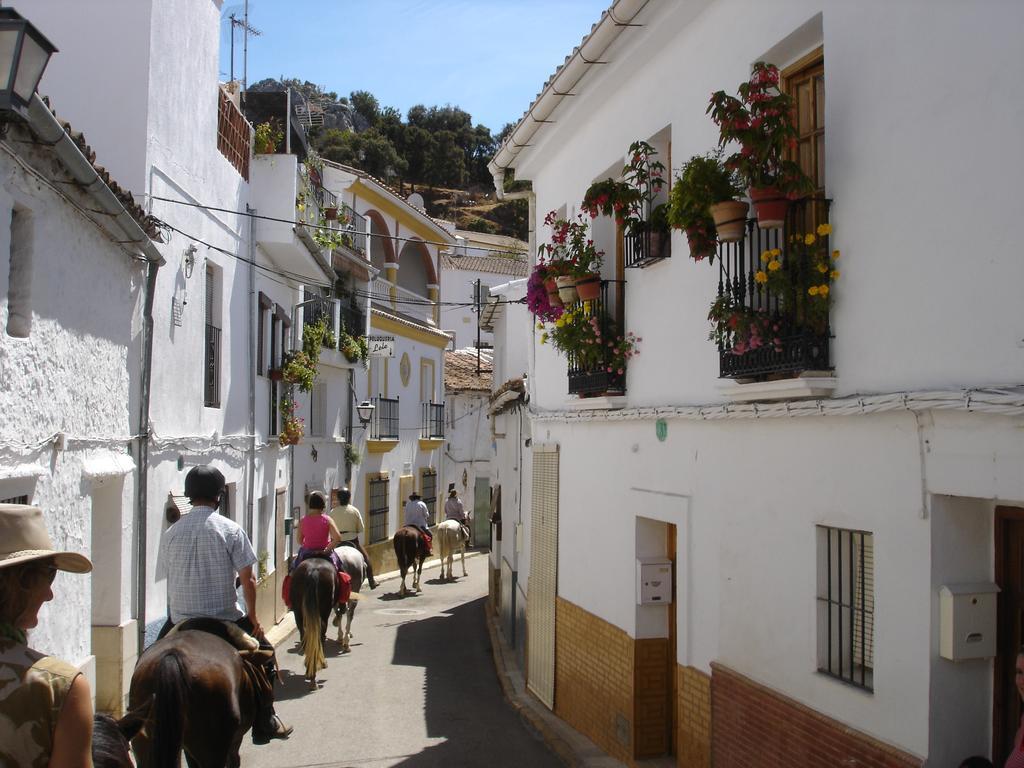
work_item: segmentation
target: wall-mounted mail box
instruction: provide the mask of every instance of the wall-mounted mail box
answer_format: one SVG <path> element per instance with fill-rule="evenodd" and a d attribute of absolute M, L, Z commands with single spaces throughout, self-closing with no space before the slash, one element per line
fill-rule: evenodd
<path fill-rule="evenodd" d="M 640 558 L 637 562 L 637 604 L 668 604 L 672 602 L 672 562 L 666 558 Z"/>
<path fill-rule="evenodd" d="M 940 656 L 953 661 L 990 658 L 996 656 L 997 604 L 998 586 L 993 583 L 967 583 L 940 586 Z"/>

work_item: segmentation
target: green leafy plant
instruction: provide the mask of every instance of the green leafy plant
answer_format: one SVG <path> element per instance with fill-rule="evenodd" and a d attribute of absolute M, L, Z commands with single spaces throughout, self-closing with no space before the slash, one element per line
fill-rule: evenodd
<path fill-rule="evenodd" d="M 340 333 L 339 349 L 344 355 L 348 361 L 354 363 L 358 361 L 366 362 L 369 354 L 368 342 L 364 336 L 354 336 L 343 330 Z"/>
<path fill-rule="evenodd" d="M 268 574 L 269 552 L 266 550 L 261 550 L 257 556 L 257 578 L 260 580 L 264 579 Z"/>
<path fill-rule="evenodd" d="M 840 254 L 838 250 L 829 251 L 828 238 L 832 231 L 831 225 L 826 223 L 818 226 L 815 232 L 797 233 L 792 235 L 784 253 L 778 248 L 763 251 L 760 255 L 760 269 L 754 273 L 754 281 L 779 297 L 791 321 L 796 325 L 810 328 L 819 334 L 826 330 L 832 298 L 832 284 L 841 276 L 836 263 Z"/>
<path fill-rule="evenodd" d="M 344 450 L 344 455 L 346 463 L 350 465 L 358 465 L 361 460 L 361 453 L 352 443 L 346 443 Z"/>
<path fill-rule="evenodd" d="M 593 272 L 599 272 L 603 256 L 603 252 L 596 249 L 589 235 L 589 227 L 583 214 L 579 214 L 571 221 L 560 218 L 555 211 L 550 211 L 544 219 L 544 223 L 552 228 L 551 242 L 542 244 L 538 248 L 538 256 L 545 261 L 554 274 L 580 276 Z"/>
<path fill-rule="evenodd" d="M 314 385 L 317 371 L 316 362 L 302 350 L 294 350 L 285 354 L 283 368 L 283 380 L 289 384 L 296 385 L 304 392 L 310 392 Z"/>
<path fill-rule="evenodd" d="M 332 250 L 341 247 L 352 247 L 352 232 L 335 229 L 327 226 L 326 219 L 322 219 L 320 225 L 312 228 L 312 237 L 315 243 L 321 248 L 328 250 Z"/>
<path fill-rule="evenodd" d="M 269 122 L 264 122 L 257 125 L 254 130 L 254 152 L 258 154 L 273 154 L 284 139 L 284 132 L 273 123 Z"/>
<path fill-rule="evenodd" d="M 728 171 L 722 160 L 722 149 L 703 155 L 694 155 L 686 162 L 678 175 L 670 193 L 668 221 L 672 227 L 686 231 L 691 244 L 691 256 L 699 261 L 706 255 L 713 264 L 716 247 L 717 233 L 709 208 L 716 203 L 727 201 L 743 194 L 742 182 L 737 173 Z"/>
<path fill-rule="evenodd" d="M 304 434 L 304 420 L 296 415 L 297 405 L 288 393 L 281 397 L 279 402 L 281 414 L 281 429 L 278 436 L 279 444 L 283 447 L 299 444 Z"/>
<path fill-rule="evenodd" d="M 646 230 L 664 232 L 668 232 L 667 205 L 663 203 L 655 205 L 654 201 L 663 189 L 665 182 L 665 166 L 655 158 L 657 151 L 646 141 L 639 140 L 632 143 L 629 148 L 630 161 L 623 167 L 623 178 L 626 184 L 637 191 L 637 200 L 627 211 L 624 221 L 626 234 L 637 234 Z"/>
<path fill-rule="evenodd" d="M 629 213 L 640 200 L 640 194 L 638 190 L 623 181 L 616 181 L 610 177 L 594 183 L 587 189 L 580 208 L 594 219 L 600 214 L 613 217 L 618 225 L 622 225 Z"/>

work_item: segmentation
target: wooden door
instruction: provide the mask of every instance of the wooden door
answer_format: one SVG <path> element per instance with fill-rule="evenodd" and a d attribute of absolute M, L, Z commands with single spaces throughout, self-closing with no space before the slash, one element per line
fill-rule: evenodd
<path fill-rule="evenodd" d="M 669 755 L 677 755 L 678 709 L 678 697 L 677 686 L 678 678 L 677 645 L 677 610 L 678 588 L 677 549 L 677 525 L 667 523 L 667 556 L 672 565 L 672 591 L 671 602 L 668 607 L 668 651 L 667 658 L 668 670 L 667 675 L 669 704 L 668 733 Z"/>
<path fill-rule="evenodd" d="M 285 528 L 285 521 L 287 506 L 286 489 L 277 489 L 275 499 L 275 523 L 274 572 L 275 576 L 274 593 L 274 603 L 275 607 L 274 614 L 276 622 L 280 622 L 287 613 L 287 609 L 281 595 L 281 590 L 287 570 L 287 564 L 285 560 L 285 547 L 286 543 Z"/>
<path fill-rule="evenodd" d="M 994 667 L 993 738 L 992 755 L 995 765 L 1002 765 L 1010 751 L 1021 716 L 1021 701 L 1015 683 L 1015 665 L 1017 654 L 1024 643 L 1024 508 L 1008 507 L 997 507 L 995 522 L 995 573 L 998 586 L 997 655 Z"/>
<path fill-rule="evenodd" d="M 474 488 L 474 501 L 472 527 L 473 531 L 473 545 L 490 547 L 490 513 L 491 491 L 488 477 L 476 477 Z"/>

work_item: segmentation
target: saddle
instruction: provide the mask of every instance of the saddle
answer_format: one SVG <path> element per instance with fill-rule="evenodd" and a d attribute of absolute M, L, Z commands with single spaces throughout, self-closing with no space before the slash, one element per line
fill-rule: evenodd
<path fill-rule="evenodd" d="M 351 578 L 349 574 L 336 568 L 336 594 L 335 605 L 343 606 L 356 596 L 352 594 Z M 282 599 L 288 609 L 292 609 L 290 592 L 292 573 L 288 573 L 282 583 Z M 324 559 L 333 564 L 328 551 L 309 553 L 303 560 L 318 557 Z M 300 564 L 296 562 L 292 570 Z"/>
<path fill-rule="evenodd" d="M 237 649 L 243 658 L 258 664 L 264 663 L 273 657 L 273 651 L 260 649 L 259 641 L 232 622 L 213 618 L 199 617 L 184 620 L 174 625 L 165 637 L 170 637 L 177 633 L 190 630 L 205 632 L 221 638 Z"/>

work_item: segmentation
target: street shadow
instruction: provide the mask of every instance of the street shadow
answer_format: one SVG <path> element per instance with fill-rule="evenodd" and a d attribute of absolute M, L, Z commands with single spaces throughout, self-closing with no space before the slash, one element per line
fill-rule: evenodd
<path fill-rule="evenodd" d="M 418 597 L 419 594 L 414 591 L 410 591 L 404 596 L 397 592 L 384 593 L 378 596 L 377 599 L 385 602 L 400 601 L 405 599 Z"/>
<path fill-rule="evenodd" d="M 451 609 L 443 614 L 406 623 L 397 628 L 392 664 L 425 668 L 424 703 L 427 736 L 445 740 L 395 764 L 409 768 L 465 766 L 509 767 L 516 766 L 560 766 L 560 762 L 544 745 L 537 734 L 524 726 L 524 721 L 505 699 L 495 672 L 492 650 L 485 623 L 486 598 L 482 597 Z"/>

